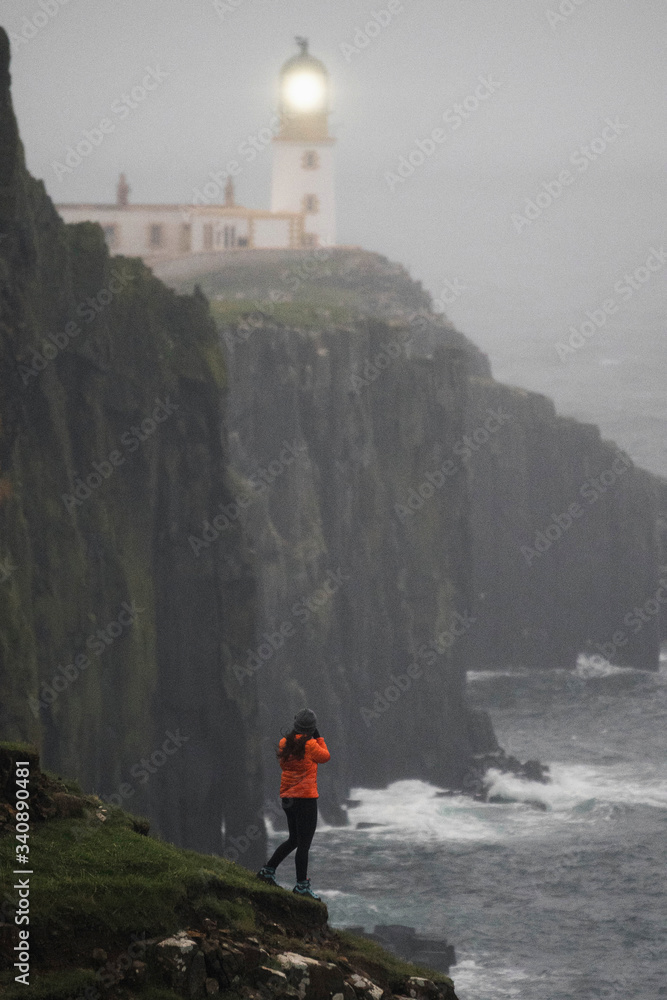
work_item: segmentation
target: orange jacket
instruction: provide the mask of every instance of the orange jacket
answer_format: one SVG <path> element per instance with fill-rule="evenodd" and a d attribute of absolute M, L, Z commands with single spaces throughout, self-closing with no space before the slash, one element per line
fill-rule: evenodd
<path fill-rule="evenodd" d="M 285 762 L 280 761 L 282 771 L 280 791 L 280 797 L 315 798 L 319 797 L 317 787 L 317 764 L 329 761 L 330 754 L 322 737 L 317 739 L 305 737 L 307 741 L 303 759 L 298 760 L 292 757 Z M 283 737 L 280 741 L 279 746 L 281 750 L 287 740 Z"/>

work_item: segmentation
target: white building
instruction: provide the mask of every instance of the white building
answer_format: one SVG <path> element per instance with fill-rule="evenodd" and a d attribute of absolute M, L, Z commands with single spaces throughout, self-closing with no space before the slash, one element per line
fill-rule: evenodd
<path fill-rule="evenodd" d="M 116 204 L 61 204 L 56 206 L 66 223 L 93 221 L 102 226 L 110 249 L 113 253 L 158 260 L 214 251 L 227 252 L 239 248 L 297 248 L 307 246 L 331 245 L 335 243 L 335 217 L 333 139 L 329 134 L 330 91 L 328 74 L 323 64 L 309 54 L 307 39 L 296 38 L 301 51 L 285 63 L 280 73 L 279 128 L 273 142 L 271 210 L 257 210 L 236 205 L 232 179 L 227 180 L 223 203 L 202 205 L 132 204 L 129 199 L 130 189 L 124 174 L 119 179 Z"/>

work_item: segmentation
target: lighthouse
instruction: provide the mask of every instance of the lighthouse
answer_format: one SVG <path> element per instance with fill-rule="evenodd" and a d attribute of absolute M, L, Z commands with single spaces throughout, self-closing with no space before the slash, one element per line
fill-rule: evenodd
<path fill-rule="evenodd" d="M 330 92 L 329 76 L 324 64 L 309 53 L 307 38 L 296 37 L 300 52 L 286 61 L 281 70 L 279 81 L 279 129 L 273 140 L 271 211 L 275 213 L 304 213 L 303 242 L 306 246 L 335 245 L 334 140 L 329 134 Z"/>

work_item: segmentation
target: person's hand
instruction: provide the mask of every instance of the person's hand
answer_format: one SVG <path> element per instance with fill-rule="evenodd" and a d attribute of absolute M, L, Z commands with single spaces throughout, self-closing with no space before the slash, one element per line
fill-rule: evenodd
<path fill-rule="evenodd" d="M 317 739 L 320 738 L 320 734 L 318 729 L 316 728 L 313 732 L 313 738 Z"/>

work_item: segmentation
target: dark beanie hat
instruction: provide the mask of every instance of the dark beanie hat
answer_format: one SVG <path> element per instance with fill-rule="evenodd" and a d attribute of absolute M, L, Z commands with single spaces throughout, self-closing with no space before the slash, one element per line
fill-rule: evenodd
<path fill-rule="evenodd" d="M 315 713 L 309 709 L 304 709 L 295 715 L 294 720 L 294 729 L 298 732 L 304 732 L 315 729 L 317 726 L 317 719 Z"/>

